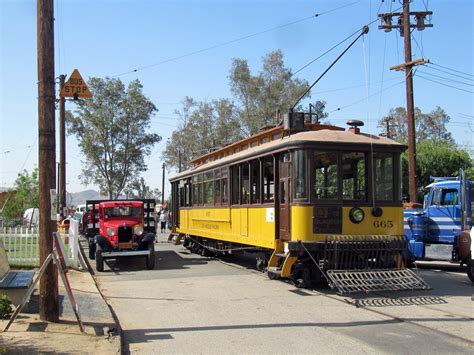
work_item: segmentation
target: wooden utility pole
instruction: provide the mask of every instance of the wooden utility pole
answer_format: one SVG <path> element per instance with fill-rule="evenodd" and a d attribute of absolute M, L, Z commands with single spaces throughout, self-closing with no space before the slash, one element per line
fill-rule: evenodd
<path fill-rule="evenodd" d="M 162 208 L 164 204 L 165 192 L 164 190 L 165 186 L 165 163 L 163 163 L 162 168 L 163 168 L 162 185 L 162 204 L 161 202 Z"/>
<path fill-rule="evenodd" d="M 423 59 L 421 60 L 412 61 L 411 44 L 411 28 L 416 28 L 423 31 L 426 27 L 432 27 L 432 24 L 424 24 L 425 16 L 432 15 L 432 11 L 416 12 L 410 12 L 409 4 L 411 0 L 403 0 L 403 13 L 397 13 L 395 12 L 391 13 L 379 14 L 383 23 L 378 27 L 388 32 L 397 27 L 404 38 L 405 56 L 405 63 L 391 68 L 393 70 L 405 70 L 406 88 L 407 114 L 408 136 L 409 177 L 409 191 L 410 203 L 414 205 L 417 201 L 416 194 L 417 189 L 416 180 L 416 139 L 414 109 L 413 78 L 413 67 L 430 62 Z M 399 16 L 398 25 L 392 25 L 392 16 Z M 410 24 L 410 15 L 414 15 L 416 19 L 416 24 Z"/>
<path fill-rule="evenodd" d="M 57 230 L 56 222 L 51 219 L 51 205 L 50 190 L 55 188 L 56 171 L 55 142 L 55 85 L 54 62 L 54 13 L 53 0 L 37 0 L 37 45 L 38 67 L 38 120 L 39 142 L 39 201 L 40 215 L 39 224 L 40 246 L 40 261 L 42 265 L 53 249 L 53 233 Z M 40 281 L 40 297 L 39 301 L 40 311 L 40 319 L 47 321 L 57 322 L 59 318 L 58 285 L 58 275 L 53 263 L 49 263 Z"/>
<path fill-rule="evenodd" d="M 413 84 L 413 73 L 412 71 L 413 65 L 408 63 L 412 62 L 411 43 L 411 37 L 409 5 L 410 0 L 403 0 L 403 30 L 404 36 L 405 58 L 406 67 L 405 68 L 406 90 L 407 111 L 408 129 L 408 146 L 409 168 L 409 189 L 410 203 L 416 203 L 416 137 L 415 126 L 414 107 Z"/>
<path fill-rule="evenodd" d="M 60 158 L 59 181 L 59 202 L 60 214 L 61 218 L 65 218 L 66 198 L 66 153 L 65 126 L 65 100 L 64 96 L 60 95 L 59 102 L 59 122 Z M 65 81 L 65 75 L 59 75 L 60 83 L 60 89 L 62 89 L 64 85 Z"/>

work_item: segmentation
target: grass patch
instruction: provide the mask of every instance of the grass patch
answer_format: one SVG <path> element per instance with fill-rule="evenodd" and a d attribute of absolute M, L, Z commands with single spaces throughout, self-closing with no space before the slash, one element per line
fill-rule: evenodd
<path fill-rule="evenodd" d="M 13 270 L 33 270 L 39 267 L 39 262 L 37 263 L 20 263 L 12 262 L 14 263 L 9 263 L 10 265 L 10 269 Z"/>

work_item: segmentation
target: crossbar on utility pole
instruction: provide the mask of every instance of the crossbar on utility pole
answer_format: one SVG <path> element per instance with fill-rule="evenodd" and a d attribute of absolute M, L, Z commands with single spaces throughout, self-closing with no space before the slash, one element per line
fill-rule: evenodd
<path fill-rule="evenodd" d="M 39 168 L 39 200 L 40 214 L 39 223 L 40 253 L 40 264 L 44 263 L 53 250 L 53 240 L 52 236 L 57 227 L 51 216 L 51 203 L 50 190 L 55 188 L 56 170 L 56 160 L 55 151 L 56 147 L 55 138 L 55 85 L 54 62 L 54 11 L 53 0 L 37 0 L 37 45 L 38 67 L 38 118 L 39 152 L 38 164 Z M 47 321 L 57 322 L 59 318 L 58 283 L 58 276 L 57 271 L 53 264 L 49 262 L 40 281 L 40 296 L 39 301 L 40 319 Z"/>

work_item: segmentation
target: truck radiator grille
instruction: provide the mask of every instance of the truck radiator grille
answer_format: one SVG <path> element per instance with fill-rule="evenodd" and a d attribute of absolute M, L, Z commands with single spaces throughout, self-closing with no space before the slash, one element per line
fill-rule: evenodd
<path fill-rule="evenodd" d="M 119 243 L 129 242 L 131 241 L 133 236 L 133 232 L 132 227 L 119 227 L 118 230 L 118 239 Z"/>

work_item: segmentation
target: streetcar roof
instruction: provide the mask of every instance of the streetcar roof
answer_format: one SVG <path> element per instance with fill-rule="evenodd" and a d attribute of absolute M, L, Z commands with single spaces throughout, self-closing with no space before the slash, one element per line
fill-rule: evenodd
<path fill-rule="evenodd" d="M 340 147 L 340 144 L 362 146 L 366 147 L 372 145 L 390 147 L 397 151 L 401 151 L 405 149 L 405 145 L 399 143 L 391 139 L 385 137 L 361 133 L 356 134 L 349 131 L 326 129 L 315 131 L 304 131 L 291 134 L 291 135 L 252 147 L 246 149 L 193 167 L 192 168 L 177 174 L 170 178 L 170 181 L 176 180 L 191 175 L 224 165 L 246 160 L 247 159 L 288 149 L 297 148 L 307 144 L 314 145 L 322 144 L 328 147 Z"/>

